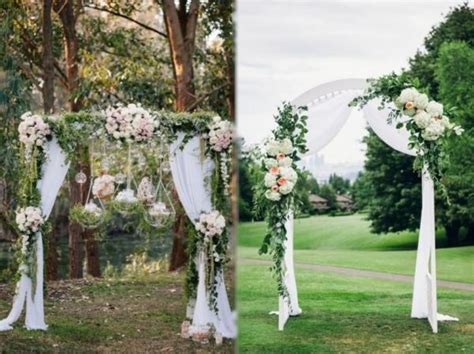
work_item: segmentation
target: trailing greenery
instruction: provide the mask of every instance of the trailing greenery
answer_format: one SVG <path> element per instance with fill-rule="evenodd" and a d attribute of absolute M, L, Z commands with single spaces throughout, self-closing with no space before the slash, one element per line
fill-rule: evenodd
<path fill-rule="evenodd" d="M 284 266 L 285 244 L 287 231 L 285 227 L 285 223 L 290 214 L 293 213 L 299 201 L 295 199 L 295 189 L 287 194 L 282 194 L 279 200 L 271 200 L 266 197 L 267 188 L 262 184 L 256 185 L 256 200 L 255 207 L 257 213 L 264 216 L 267 224 L 267 228 L 259 253 L 264 254 L 268 253 L 272 256 L 273 262 L 271 270 L 277 282 L 278 293 L 282 296 L 287 296 L 287 289 L 284 283 L 285 270 Z M 296 162 L 301 159 L 299 156 L 307 151 L 305 138 L 307 131 L 306 125 L 307 117 L 305 113 L 308 109 L 305 107 L 295 107 L 285 101 L 282 106 L 278 109 L 278 113 L 274 118 L 278 126 L 272 132 L 275 141 L 283 141 L 288 138 L 293 147 L 292 152 L 286 155 L 292 160 L 291 166 L 295 171 L 299 171 Z M 260 168 L 266 172 L 268 168 L 263 160 Z"/>

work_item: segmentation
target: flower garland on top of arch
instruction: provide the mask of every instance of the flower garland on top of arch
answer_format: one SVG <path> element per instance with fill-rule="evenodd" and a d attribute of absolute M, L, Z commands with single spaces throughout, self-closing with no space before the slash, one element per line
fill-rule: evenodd
<path fill-rule="evenodd" d="M 46 234 L 49 227 L 40 208 L 40 196 L 36 186 L 37 182 L 41 177 L 41 168 L 46 156 L 45 144 L 54 136 L 70 161 L 78 154 L 77 148 L 105 136 L 109 142 L 120 144 L 151 144 L 162 141 L 170 143 L 176 139 L 179 132 L 184 133 L 183 146 L 192 136 L 202 135 L 205 156 L 213 160 L 215 165 L 211 178 L 211 190 L 213 207 L 220 212 L 219 227 L 224 222 L 224 229 L 212 236 L 216 247 L 212 247 L 213 253 L 206 252 L 207 257 L 213 259 L 213 263 L 209 268 L 213 270 L 212 278 L 221 270 L 226 258 L 228 238 L 225 230 L 225 216 L 229 210 L 229 183 L 231 171 L 231 158 L 233 138 L 233 125 L 210 112 L 178 113 L 149 111 L 137 103 L 124 106 L 109 107 L 103 112 L 88 112 L 66 113 L 56 116 L 45 116 L 27 112 L 22 115 L 18 130 L 20 144 L 21 176 L 16 215 L 16 224 L 20 237 L 18 243 L 19 275 L 23 273 L 31 277 L 34 273 L 34 245 L 39 232 Z M 92 188 L 92 194 L 110 193 L 114 188 L 115 176 L 105 175 L 96 179 Z M 89 218 L 97 218 L 102 211 L 99 207 L 91 203 L 84 207 L 71 209 L 71 217 L 85 216 Z M 138 195 L 146 199 L 146 188 L 139 188 Z M 202 240 L 202 236 L 198 246 L 207 249 Z M 192 288 L 198 284 L 191 284 Z M 217 236 L 223 236 L 217 240 Z"/>
<path fill-rule="evenodd" d="M 383 109 L 389 104 L 390 113 L 387 119 L 390 124 L 395 122 L 398 129 L 405 127 L 409 133 L 409 142 L 408 147 L 416 152 L 414 168 L 421 173 L 425 168 L 447 199 L 447 192 L 442 180 L 442 174 L 441 161 L 445 153 L 443 147 L 449 137 L 453 135 L 459 135 L 463 133 L 463 128 L 451 122 L 449 116 L 454 110 L 446 110 L 441 103 L 430 99 L 426 94 L 421 92 L 415 87 L 418 83 L 407 78 L 406 73 L 399 75 L 393 73 L 374 80 L 368 80 L 370 85 L 364 94 L 354 99 L 350 104 L 361 108 L 373 99 L 379 98 L 381 102 L 379 109 Z"/>
<path fill-rule="evenodd" d="M 285 223 L 289 216 L 298 206 L 299 201 L 295 189 L 298 179 L 299 168 L 296 163 L 300 158 L 299 156 L 307 151 L 305 136 L 307 132 L 306 124 L 307 120 L 306 107 L 295 107 L 288 103 L 283 103 L 282 107 L 278 109 L 278 115 L 274 117 L 278 127 L 272 131 L 272 137 L 268 139 L 263 147 L 261 163 L 263 175 L 263 182 L 256 187 L 255 209 L 257 213 L 265 217 L 267 228 L 259 253 L 271 255 L 273 260 L 272 272 L 277 282 L 278 293 L 285 298 L 288 294 L 284 279 L 286 270 L 284 264 L 286 233 Z"/>

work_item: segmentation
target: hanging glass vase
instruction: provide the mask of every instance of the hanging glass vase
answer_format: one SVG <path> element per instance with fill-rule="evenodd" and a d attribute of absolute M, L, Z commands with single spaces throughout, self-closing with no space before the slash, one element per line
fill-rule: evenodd
<path fill-rule="evenodd" d="M 166 228 L 172 225 L 176 215 L 171 196 L 168 189 L 164 187 L 162 176 L 162 170 L 160 169 L 158 182 L 156 188 L 154 202 L 148 205 L 148 208 L 145 214 L 145 220 L 152 226 L 158 228 Z"/>
<path fill-rule="evenodd" d="M 139 201 L 135 194 L 135 190 L 131 186 L 136 184 L 133 177 L 132 173 L 131 164 L 131 149 L 129 144 L 128 149 L 127 165 L 126 176 L 125 182 L 122 174 L 117 174 L 116 178 L 118 177 L 121 185 L 125 184 L 125 188 L 118 192 L 115 197 L 112 204 L 114 210 L 118 212 L 123 216 L 128 216 L 138 211 L 140 207 Z"/>

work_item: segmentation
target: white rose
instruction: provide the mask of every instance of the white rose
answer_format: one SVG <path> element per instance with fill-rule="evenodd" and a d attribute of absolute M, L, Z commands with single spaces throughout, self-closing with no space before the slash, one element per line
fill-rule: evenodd
<path fill-rule="evenodd" d="M 289 167 L 283 167 L 281 168 L 280 169 L 280 175 L 282 176 L 289 182 L 295 183 L 297 179 L 297 174 L 295 170 L 293 168 Z"/>
<path fill-rule="evenodd" d="M 278 161 L 278 165 L 281 167 L 291 167 L 292 165 L 293 160 L 291 158 L 287 157 L 284 158 Z"/>
<path fill-rule="evenodd" d="M 439 136 L 443 134 L 445 128 L 439 120 L 432 120 L 430 124 L 425 129 L 422 134 L 423 139 L 431 141 L 433 141 L 439 138 Z"/>
<path fill-rule="evenodd" d="M 284 153 L 286 155 L 293 153 L 294 149 L 290 139 L 286 138 L 287 139 L 283 139 L 280 144 L 280 152 Z"/>
<path fill-rule="evenodd" d="M 265 177 L 264 178 L 264 183 L 266 187 L 270 187 L 276 184 L 276 179 L 277 181 L 276 175 L 274 175 L 270 173 L 266 173 Z"/>
<path fill-rule="evenodd" d="M 269 168 L 276 167 L 280 164 L 278 162 L 277 160 L 272 158 L 269 158 L 264 160 L 265 167 L 269 169 Z"/>
<path fill-rule="evenodd" d="M 265 197 L 270 200 L 275 201 L 279 201 L 281 198 L 281 194 L 279 192 L 275 192 L 271 190 L 267 190 L 265 193 Z"/>
<path fill-rule="evenodd" d="M 446 116 L 442 116 L 441 120 L 441 124 L 445 127 L 444 128 L 448 129 L 452 129 L 454 128 L 454 124 L 450 122 L 449 118 Z"/>
<path fill-rule="evenodd" d="M 280 151 L 280 144 L 274 140 L 269 140 L 265 146 L 266 153 L 271 156 L 276 156 Z"/>
<path fill-rule="evenodd" d="M 435 101 L 431 101 L 427 104 L 426 109 L 426 111 L 433 116 L 442 116 L 443 112 L 443 105 Z"/>
<path fill-rule="evenodd" d="M 294 188 L 294 184 L 290 182 L 288 182 L 279 187 L 279 192 L 284 195 L 289 194 L 293 189 Z"/>
<path fill-rule="evenodd" d="M 428 104 L 429 100 L 427 95 L 425 94 L 420 94 L 416 96 L 414 100 L 415 105 L 418 109 L 422 109 L 422 110 L 426 108 Z"/>
<path fill-rule="evenodd" d="M 428 113 L 423 110 L 421 110 L 416 113 L 414 117 L 414 121 L 417 126 L 422 129 L 424 129 L 429 125 L 432 118 L 431 117 Z"/>

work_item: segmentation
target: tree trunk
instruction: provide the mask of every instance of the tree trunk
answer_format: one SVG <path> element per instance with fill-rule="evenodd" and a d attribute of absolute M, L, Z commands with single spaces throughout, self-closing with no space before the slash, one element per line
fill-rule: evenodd
<path fill-rule="evenodd" d="M 69 219 L 69 239 L 68 243 L 69 251 L 69 276 L 71 279 L 83 277 L 83 269 L 82 264 L 83 258 L 81 234 L 81 225 Z M 71 166 L 72 172 L 70 175 L 69 183 L 69 187 L 70 209 L 77 203 L 81 203 L 83 194 L 83 190 L 87 183 L 82 186 L 75 181 L 75 174 L 81 169 L 81 165 L 76 159 Z"/>
<path fill-rule="evenodd" d="M 186 111 L 193 104 L 196 99 L 193 83 L 193 56 L 195 45 L 195 38 L 200 4 L 199 0 L 191 0 L 188 10 L 187 0 L 180 0 L 178 9 L 174 0 L 162 0 L 162 4 L 164 19 L 173 67 L 173 71 L 175 82 L 175 109 L 180 112 Z M 187 258 L 185 247 L 185 229 L 186 216 L 182 208 L 178 208 L 175 224 L 173 228 L 174 233 L 173 246 L 170 258 L 170 265 L 169 270 L 173 271 L 182 267 L 186 264 Z"/>
<path fill-rule="evenodd" d="M 75 3 L 71 1 L 60 0 L 55 2 L 54 9 L 58 14 L 62 23 L 64 34 L 64 42 L 66 69 L 69 96 L 68 103 L 71 112 L 77 112 L 82 108 L 83 102 L 81 97 L 78 93 L 79 83 L 79 66 L 78 62 L 79 50 L 79 43 L 76 28 L 76 24 L 79 12 L 79 9 L 74 9 Z M 83 250 L 76 247 L 82 247 L 81 238 L 86 242 L 86 250 L 88 270 L 92 276 L 100 276 L 100 272 L 97 241 L 92 237 L 90 231 L 82 231 L 81 227 L 77 223 L 70 221 L 69 230 L 69 268 L 71 278 L 82 277 L 82 268 Z M 70 202 L 72 206 L 76 204 L 85 202 L 86 197 L 81 196 L 80 187 L 72 177 L 69 182 L 70 184 Z M 81 155 L 79 162 L 75 163 L 75 167 L 82 166 L 83 171 L 87 176 L 88 183 L 83 186 L 88 185 L 91 179 L 90 168 L 85 168 L 89 163 L 89 154 L 87 149 L 85 149 L 86 153 Z M 84 150 L 80 146 L 78 150 Z M 77 172 L 81 169 L 77 169 L 73 172 Z"/>
<path fill-rule="evenodd" d="M 53 36 L 51 12 L 52 10 L 52 0 L 43 0 L 43 19 L 42 23 L 43 47 L 43 73 L 44 71 L 43 82 L 44 80 L 42 91 L 44 114 L 50 114 L 54 112 L 54 66 L 53 43 Z M 57 280 L 58 264 L 58 257 L 56 243 L 56 233 L 54 227 L 46 239 L 48 243 L 46 248 L 47 252 L 46 257 L 46 280 Z"/>

